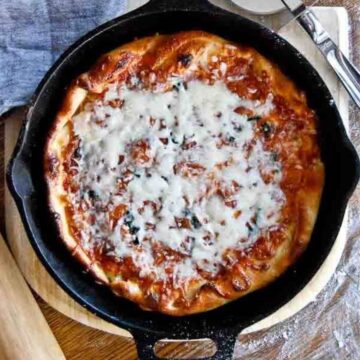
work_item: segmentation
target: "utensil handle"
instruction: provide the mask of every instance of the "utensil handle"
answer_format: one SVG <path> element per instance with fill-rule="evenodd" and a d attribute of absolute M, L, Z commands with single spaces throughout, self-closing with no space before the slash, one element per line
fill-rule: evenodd
<path fill-rule="evenodd" d="M 0 337 L 0 358 L 12 360 L 29 359 L 65 360 L 65 357 L 28 287 L 17 266 L 2 236 L 0 235 L 0 322 L 1 326 Z"/>
<path fill-rule="evenodd" d="M 217 346 L 217 350 L 215 354 L 210 357 L 202 358 L 202 360 L 231 360 L 233 357 L 234 348 L 236 340 L 237 335 L 232 332 L 221 330 L 214 330 L 208 338 L 212 338 L 215 342 Z M 167 340 L 171 341 L 173 339 L 165 339 L 166 335 L 162 336 L 157 334 L 151 334 L 140 331 L 132 332 L 136 344 L 138 355 L 139 360 L 154 360 L 158 359 L 154 352 L 154 346 L 157 341 L 162 340 Z"/>
<path fill-rule="evenodd" d="M 356 67 L 351 63 L 339 49 L 335 49 L 327 54 L 327 59 L 329 63 L 330 63 L 340 79 L 342 83 L 358 107 L 360 108 L 360 73 Z"/>
<path fill-rule="evenodd" d="M 311 9 L 306 8 L 297 19 L 300 24 L 311 37 L 316 45 L 333 69 L 339 78 L 345 88 L 356 104 L 360 109 L 360 72 L 346 57 L 337 46 L 323 27 L 314 13 Z"/>

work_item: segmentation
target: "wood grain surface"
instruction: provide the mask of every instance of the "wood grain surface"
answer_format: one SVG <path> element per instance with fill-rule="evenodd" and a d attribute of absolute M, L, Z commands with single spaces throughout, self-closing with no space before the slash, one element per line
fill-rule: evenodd
<path fill-rule="evenodd" d="M 109 334 L 87 327 L 67 318 L 51 308 L 39 298 L 37 299 L 46 318 L 61 346 L 63 351 L 68 359 L 136 359 L 136 351 L 132 340 Z M 158 355 L 167 356 L 174 356 L 178 357 L 182 356 L 194 358 L 200 355 L 208 355 L 212 350 L 211 344 L 205 343 L 190 344 L 184 345 L 178 343 L 174 343 L 161 348 Z M 340 6 L 344 6 L 348 9 L 352 24 L 351 36 L 353 49 L 358 49 L 360 42 L 360 23 L 359 16 L 360 0 L 334 1 L 320 1 L 321 5 Z M 315 350 L 330 340 L 323 337 L 319 337 L 308 342 L 306 336 L 298 338 L 299 348 L 304 350 L 302 358 L 307 359 L 312 358 L 312 349 Z M 0 187 L 0 229 L 4 234 L 4 184 L 1 178 Z M 4 134 L 3 127 L 1 124 L 0 129 L 0 170 L 4 172 Z M 251 341 L 264 335 L 264 332 L 239 337 L 240 345 L 251 343 Z M 357 111 L 352 111 L 351 116 L 352 131 L 357 131 L 355 123 L 360 120 L 359 115 Z M 3 118 L 11 121 L 11 118 L 23 116 L 21 109 L 4 116 Z M 278 352 L 278 347 L 282 345 L 274 342 L 268 354 L 276 356 Z M 357 208 L 359 202 L 359 189 L 351 201 L 351 207 Z M 359 51 L 353 51 L 353 61 L 359 65 Z M 251 357 L 255 359 L 263 357 Z M 319 323 L 319 328 L 323 325 Z"/>
<path fill-rule="evenodd" d="M 1 326 L 0 339 L 0 353 L 3 360 L 20 360 L 24 358 L 24 354 L 32 359 L 37 359 L 60 360 L 65 359 L 64 355 L 52 332 L 22 275 L 11 253 L 2 236 L 0 235 L 0 319 Z"/>

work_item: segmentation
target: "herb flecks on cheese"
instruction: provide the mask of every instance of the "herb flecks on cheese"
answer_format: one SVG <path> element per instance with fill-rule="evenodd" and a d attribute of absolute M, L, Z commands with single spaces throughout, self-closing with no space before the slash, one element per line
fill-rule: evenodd
<path fill-rule="evenodd" d="M 170 272 L 175 283 L 201 277 L 201 271 L 217 274 L 224 261 L 224 256 L 229 249 L 245 250 L 251 247 L 261 235 L 277 225 L 285 196 L 280 189 L 281 166 L 271 152 L 266 152 L 260 139 L 256 137 L 254 121 L 250 121 L 248 116 L 234 111 L 240 107 L 252 110 L 253 118 L 266 116 L 273 108 L 271 94 L 265 102 L 246 100 L 233 93 L 220 81 L 215 81 L 212 85 L 196 80 L 185 83 L 178 79 L 173 80 L 174 85 L 170 91 L 163 92 L 112 85 L 108 89 L 103 100 L 88 105 L 73 118 L 74 132 L 79 140 L 79 157 L 76 161 L 77 177 L 80 188 L 72 194 L 72 203 L 82 203 L 88 210 L 75 219 L 81 232 L 82 246 L 88 249 L 102 244 L 104 253 L 119 259 L 130 257 L 135 265 L 141 269 L 140 276 L 151 276 L 164 281 Z M 172 256 L 158 264 L 155 244 L 159 244 L 181 255 L 176 257 Z M 270 180 L 264 181 L 264 174 L 271 174 Z"/>

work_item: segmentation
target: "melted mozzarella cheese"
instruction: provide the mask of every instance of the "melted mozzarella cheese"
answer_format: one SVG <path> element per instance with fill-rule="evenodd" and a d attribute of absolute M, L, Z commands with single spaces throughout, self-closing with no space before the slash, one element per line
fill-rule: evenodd
<path fill-rule="evenodd" d="M 74 201 L 86 200 L 91 205 L 87 213 L 97 218 L 93 225 L 86 224 L 87 218 L 77 219 L 81 223 L 83 245 L 87 248 L 105 241 L 109 254 L 119 258 L 131 257 L 133 261 L 141 270 L 140 276 L 152 275 L 159 279 L 166 279 L 165 268 L 172 266 L 173 279 L 180 282 L 192 278 L 200 277 L 197 269 L 215 273 L 223 260 L 223 255 L 229 249 L 243 250 L 251 246 L 261 234 L 277 224 L 284 197 L 279 185 L 281 178 L 281 168 L 264 149 L 260 140 L 256 140 L 250 151 L 245 151 L 254 139 L 254 123 L 233 110 L 241 106 L 252 110 L 256 116 L 264 116 L 272 110 L 272 96 L 268 97 L 265 103 L 243 99 L 230 91 L 223 82 L 217 81 L 212 85 L 196 80 L 184 84 L 181 80 L 172 78 L 173 89 L 167 92 L 131 89 L 124 85 L 111 85 L 105 95 L 104 101 L 90 105 L 73 118 L 75 136 L 79 136 L 81 157 L 78 161 L 78 179 L 81 189 L 72 195 Z M 155 265 L 153 246 L 156 242 L 182 254 L 182 259 L 175 261 L 168 259 L 160 265 Z M 140 140 L 146 140 L 149 147 L 148 153 L 151 160 L 137 165 L 131 157 L 130 146 Z M 201 165 L 203 171 L 197 176 L 187 177 L 175 171 L 176 164 L 195 163 Z M 108 213 L 119 204 L 126 204 L 129 212 L 113 227 Z M 231 188 L 235 182 L 238 189 L 224 199 L 214 187 Z M 265 184 L 259 170 L 277 173 L 273 181 Z M 192 226 L 182 228 L 176 223 L 176 218 L 185 218 Z M 118 192 L 118 183 L 121 178 L 127 181 L 126 191 Z M 117 108 L 107 105 L 110 100 L 121 100 L 122 106 Z M 124 226 L 133 229 L 132 234 L 122 235 L 121 230 Z M 148 200 L 159 206 L 157 210 L 143 204 Z M 183 146 L 189 141 L 195 146 L 188 148 Z M 232 201 L 234 205 L 230 207 L 225 201 Z M 119 156 L 124 156 L 124 162 L 119 162 Z M 168 139 L 165 144 L 159 139 Z M 227 162 L 227 166 L 218 166 Z"/>

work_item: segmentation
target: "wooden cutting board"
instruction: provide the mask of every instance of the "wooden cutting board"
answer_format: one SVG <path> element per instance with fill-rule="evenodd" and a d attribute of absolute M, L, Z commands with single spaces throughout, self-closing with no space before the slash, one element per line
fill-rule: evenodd
<path fill-rule="evenodd" d="M 0 340 L 0 355 L 2 360 L 19 360 L 23 359 L 25 353 L 29 359 L 65 360 L 65 356 L 51 331 L 47 322 L 39 307 L 31 293 L 3 238 L 0 233 L 0 271 L 1 275 L 0 280 L 0 321 L 1 325 Z"/>
<path fill-rule="evenodd" d="M 5 199 L 5 209 L 7 240 L 16 260 L 26 279 L 35 292 L 54 308 L 69 317 L 86 325 L 115 334 L 127 337 L 132 337 L 129 332 L 100 319 L 79 305 L 66 294 L 56 283 L 41 264 L 30 244 L 25 233 L 15 205 L 7 189 L 6 188 Z M 300 50 L 319 72 L 329 87 L 339 108 L 346 127 L 348 127 L 348 102 L 347 95 L 326 63 L 305 33 L 294 21 L 281 30 L 281 35 L 287 39 Z M 300 303 L 298 301 L 288 304 L 277 313 L 245 330 L 247 332 L 258 330 L 272 325 L 294 314 L 311 301 L 322 288 L 335 269 L 346 241 L 346 230 L 344 225 L 335 244 L 324 266 L 305 289 Z M 345 54 L 349 52 L 348 19 L 346 9 L 340 8 L 314 8 L 320 19 Z M 23 116 L 18 116 L 5 124 L 5 158 L 6 164 L 10 157 L 15 144 Z M 134 7 L 135 0 L 130 6 Z"/>

